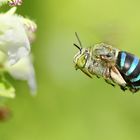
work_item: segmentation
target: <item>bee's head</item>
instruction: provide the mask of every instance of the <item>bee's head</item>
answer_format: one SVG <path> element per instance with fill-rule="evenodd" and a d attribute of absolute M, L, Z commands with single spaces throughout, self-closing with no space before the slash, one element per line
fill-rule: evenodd
<path fill-rule="evenodd" d="M 76 70 L 79 69 L 84 72 L 84 73 L 90 77 L 92 77 L 90 73 L 89 74 L 87 67 L 86 69 L 86 65 L 90 57 L 90 48 L 82 48 L 82 45 L 76 33 L 76 36 L 79 42 L 80 46 L 80 48 L 78 45 L 74 44 L 75 47 L 78 48 L 79 52 L 74 56 L 74 60 L 73 61 L 75 65 L 75 68 Z"/>
<path fill-rule="evenodd" d="M 75 68 L 78 69 L 83 69 L 85 66 L 89 57 L 89 53 L 88 49 L 83 48 L 79 48 L 79 52 L 74 56 L 74 60 L 73 61 L 75 65 Z M 75 44 L 73 45 L 77 47 L 77 45 Z"/>

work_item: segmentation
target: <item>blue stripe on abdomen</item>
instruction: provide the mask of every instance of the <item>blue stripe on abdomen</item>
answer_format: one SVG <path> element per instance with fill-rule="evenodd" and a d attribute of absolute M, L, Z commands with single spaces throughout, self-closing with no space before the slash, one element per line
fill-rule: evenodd
<path fill-rule="evenodd" d="M 137 66 L 139 62 L 139 59 L 136 57 L 134 57 L 134 59 L 128 71 L 126 72 L 126 76 L 129 76 L 134 70 Z"/>
<path fill-rule="evenodd" d="M 136 82 L 140 80 L 140 73 L 137 77 L 130 80 L 132 82 Z"/>
<path fill-rule="evenodd" d="M 120 65 L 121 69 L 123 69 L 125 62 L 126 57 L 126 53 L 122 52 L 121 55 L 121 60 Z"/>
<path fill-rule="evenodd" d="M 140 86 L 133 86 L 133 88 L 138 89 L 140 88 Z"/>

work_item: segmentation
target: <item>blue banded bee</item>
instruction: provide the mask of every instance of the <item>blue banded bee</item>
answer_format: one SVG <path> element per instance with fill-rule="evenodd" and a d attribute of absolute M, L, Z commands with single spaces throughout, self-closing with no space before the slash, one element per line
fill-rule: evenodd
<path fill-rule="evenodd" d="M 134 55 L 124 51 L 114 48 L 110 45 L 105 44 L 103 43 L 94 45 L 93 47 L 85 48 L 83 48 L 80 40 L 79 39 L 78 35 L 76 33 L 76 36 L 79 42 L 80 46 L 80 48 L 78 45 L 74 44 L 79 50 L 79 51 L 74 57 L 75 68 L 78 69 L 79 69 L 87 75 L 92 78 L 93 76 L 94 75 L 98 77 L 98 78 L 102 77 L 107 83 L 113 85 L 111 86 L 119 85 L 122 90 L 124 91 L 128 89 L 129 90 L 134 93 L 138 91 L 140 88 L 140 62 L 139 58 Z"/>

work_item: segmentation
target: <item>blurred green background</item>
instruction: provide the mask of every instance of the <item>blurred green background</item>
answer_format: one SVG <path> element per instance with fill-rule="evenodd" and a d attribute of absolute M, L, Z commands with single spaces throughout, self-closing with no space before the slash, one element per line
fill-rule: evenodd
<path fill-rule="evenodd" d="M 77 31 L 85 47 L 101 42 L 105 42 L 110 44 L 117 48 L 128 51 L 137 55 L 140 56 L 140 1 L 138 0 L 74 0 L 57 0 L 25 0 L 22 6 L 18 8 L 18 14 L 27 15 L 36 21 L 38 28 L 36 41 L 33 44 L 32 50 L 35 59 L 34 63 L 36 72 L 38 87 L 38 94 L 35 98 L 29 94 L 29 90 L 26 83 L 17 81 L 13 83 L 17 90 L 17 96 L 14 100 L 10 99 L 5 103 L 12 111 L 12 116 L 9 121 L 0 123 L 0 139 L 3 140 L 136 140 L 140 139 L 140 93 L 132 95 L 129 91 L 123 92 L 118 87 L 114 88 L 107 84 L 101 79 L 90 79 L 81 72 L 79 71 L 75 71 L 73 64 L 73 57 L 78 50 L 73 45 L 73 43 L 78 43 L 74 34 Z"/>

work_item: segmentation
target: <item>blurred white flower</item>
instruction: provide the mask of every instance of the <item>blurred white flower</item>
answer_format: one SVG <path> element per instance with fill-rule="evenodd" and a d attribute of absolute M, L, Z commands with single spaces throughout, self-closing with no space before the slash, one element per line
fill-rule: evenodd
<path fill-rule="evenodd" d="M 35 38 L 35 32 L 37 28 L 37 26 L 35 22 L 27 18 L 20 17 L 21 19 L 22 24 L 23 23 L 26 33 L 31 44 L 34 40 Z"/>
<path fill-rule="evenodd" d="M 16 63 L 17 61 L 23 57 L 28 55 L 30 51 L 30 39 L 33 38 L 34 34 L 34 30 L 27 30 L 31 28 L 31 29 L 36 28 L 36 24 L 32 21 L 16 14 L 15 15 L 16 8 L 14 7 L 15 8 L 11 8 L 8 12 L 4 14 L 0 14 L 0 50 L 4 52 L 8 57 L 9 58 L 9 62 L 11 65 Z M 29 26 L 27 29 L 27 25 Z"/>
<path fill-rule="evenodd" d="M 11 66 L 7 63 L 5 64 L 5 68 L 10 75 L 17 80 L 25 80 L 27 81 L 32 94 L 35 95 L 36 93 L 37 88 L 36 83 L 35 73 L 34 68 L 32 62 L 32 58 L 30 56 L 26 56 L 28 57 L 25 57 L 20 60 L 15 64 Z"/>
<path fill-rule="evenodd" d="M 13 86 L 6 80 L 3 73 L 6 71 L 7 72 L 14 78 L 18 80 L 25 80 L 27 81 L 33 95 L 35 95 L 37 86 L 36 85 L 36 81 L 34 68 L 32 62 L 32 60 L 30 56 L 30 51 L 31 49 L 30 44 L 35 38 L 35 34 L 33 33 L 37 30 L 37 26 L 35 22 L 31 20 L 15 13 L 16 9 L 16 7 L 12 7 L 8 12 L 4 13 L 0 13 L 0 75 L 0 96 L 8 97 L 13 98 L 15 97 L 15 90 Z M 3 4 L 7 3 L 11 6 L 15 6 L 20 5 L 22 4 L 22 0 L 0 0 L 0 6 Z"/>
<path fill-rule="evenodd" d="M 8 0 L 9 5 L 12 6 L 21 5 L 22 4 L 22 0 Z"/>
<path fill-rule="evenodd" d="M 18 6 L 22 4 L 22 0 L 0 0 L 0 5 L 6 4 L 7 3 L 11 6 Z"/>

